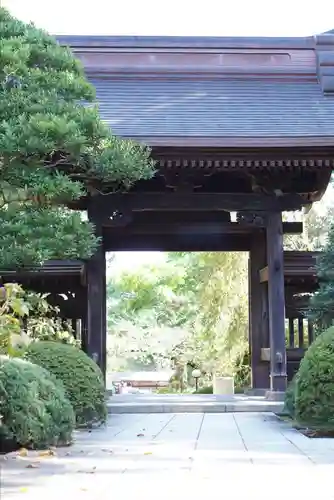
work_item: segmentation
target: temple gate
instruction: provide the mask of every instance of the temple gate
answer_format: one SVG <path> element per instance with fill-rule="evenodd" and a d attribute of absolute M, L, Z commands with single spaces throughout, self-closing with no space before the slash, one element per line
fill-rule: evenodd
<path fill-rule="evenodd" d="M 300 357 L 306 346 L 303 320 L 294 301 L 295 291 L 314 288 L 314 256 L 309 255 L 313 266 L 312 277 L 289 276 L 289 263 L 299 258 L 283 253 L 283 232 L 302 233 L 302 224 L 282 222 L 282 213 L 308 208 L 322 197 L 330 178 L 334 164 L 334 34 L 330 33 L 308 38 L 239 38 L 125 37 L 63 36 L 59 41 L 70 46 L 83 63 L 88 77 L 95 87 L 102 117 L 117 135 L 151 145 L 158 172 L 152 180 L 139 182 L 127 193 L 109 193 L 97 184 L 95 193 L 76 206 L 81 210 L 86 210 L 103 242 L 97 253 L 85 266 L 85 285 L 81 291 L 82 337 L 85 350 L 106 370 L 106 299 L 105 252 L 123 250 L 198 251 L 249 251 L 250 344 L 253 388 L 271 389 L 273 397 L 286 389 L 287 376 L 287 351 L 298 348 Z M 290 336 L 286 344 L 286 321 L 290 326 Z M 306 266 L 299 273 L 307 275 Z M 308 336 L 312 341 L 312 324 Z M 296 334 L 300 344 L 295 346 Z"/>

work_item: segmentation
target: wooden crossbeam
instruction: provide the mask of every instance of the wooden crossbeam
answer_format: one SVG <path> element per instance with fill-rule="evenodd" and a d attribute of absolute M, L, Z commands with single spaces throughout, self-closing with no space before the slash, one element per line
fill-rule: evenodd
<path fill-rule="evenodd" d="M 169 221 L 167 217 L 159 222 L 151 222 L 148 214 L 147 221 L 142 221 L 138 222 L 135 220 L 131 223 L 122 225 L 122 221 L 116 224 L 112 221 L 103 223 L 106 232 L 126 232 L 132 234 L 175 234 L 173 233 L 210 235 L 213 234 L 248 234 L 265 228 L 265 225 L 261 226 L 255 226 L 251 224 L 244 224 L 224 222 L 219 222 L 208 218 L 207 221 L 184 221 L 182 215 L 182 211 L 179 216 L 179 221 Z M 303 224 L 299 222 L 285 222 L 283 225 L 283 232 L 286 234 L 301 234 L 303 231 Z"/>
<path fill-rule="evenodd" d="M 91 201 L 99 206 L 99 212 L 112 215 L 115 210 L 142 211 L 152 211 L 156 210 L 167 211 L 232 211 L 287 211 L 298 210 L 304 205 L 310 203 L 297 194 L 291 194 L 279 196 L 251 193 L 177 193 L 173 192 L 167 193 L 137 192 L 131 193 L 115 193 L 107 195 L 102 195 Z"/>

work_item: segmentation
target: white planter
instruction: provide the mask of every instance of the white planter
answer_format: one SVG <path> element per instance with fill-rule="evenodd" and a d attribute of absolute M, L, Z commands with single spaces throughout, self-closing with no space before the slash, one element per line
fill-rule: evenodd
<path fill-rule="evenodd" d="M 234 395 L 234 378 L 232 377 L 218 377 L 214 376 L 213 379 L 213 394 L 218 395 L 222 395 L 229 396 Z"/>

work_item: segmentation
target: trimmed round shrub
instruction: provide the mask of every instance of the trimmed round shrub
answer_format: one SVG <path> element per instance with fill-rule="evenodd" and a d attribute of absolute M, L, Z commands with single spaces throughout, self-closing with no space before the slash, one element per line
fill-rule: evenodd
<path fill-rule="evenodd" d="M 297 373 L 293 378 L 289 384 L 285 393 L 285 397 L 283 410 L 282 413 L 288 415 L 292 418 L 296 417 L 295 416 L 295 402 L 296 398 L 297 378 Z"/>
<path fill-rule="evenodd" d="M 0 360 L 0 444 L 3 451 L 20 447 L 35 448 L 42 448 L 50 446 L 57 446 L 70 444 L 75 424 L 75 417 L 74 412 L 61 384 L 46 370 L 39 366 L 20 358 L 9 358 L 1 355 Z"/>
<path fill-rule="evenodd" d="M 43 367 L 52 373 L 56 378 L 62 382 L 66 393 L 73 407 L 76 417 L 77 426 L 89 426 L 102 423 L 106 421 L 107 413 L 104 382 L 102 372 L 95 362 L 77 347 L 72 345 L 49 341 L 38 341 L 30 344 L 27 350 L 26 355 L 29 360 Z"/>
<path fill-rule="evenodd" d="M 297 422 L 306 427 L 316 430 L 334 431 L 334 327 L 331 327 L 316 338 L 307 351 L 301 363 L 298 373 L 295 400 L 295 414 Z"/>

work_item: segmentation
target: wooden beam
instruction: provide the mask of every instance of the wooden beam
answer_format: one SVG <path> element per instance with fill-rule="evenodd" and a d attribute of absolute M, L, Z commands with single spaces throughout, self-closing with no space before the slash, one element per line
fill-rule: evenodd
<path fill-rule="evenodd" d="M 136 220 L 124 226 L 114 225 L 111 221 L 103 224 L 106 229 L 114 232 L 123 231 L 134 234 L 200 234 L 206 235 L 215 234 L 249 234 L 261 231 L 265 226 L 261 227 L 233 222 L 220 222 L 215 220 L 211 221 L 209 217 L 206 221 L 198 221 L 194 220 L 184 221 L 180 211 L 178 221 L 168 220 L 168 212 L 165 212 L 167 217 L 159 222 L 151 222 L 148 214 L 147 221 L 136 222 Z M 294 222 L 286 222 L 283 226 L 283 232 L 289 234 L 299 234 L 303 231 L 302 223 Z"/>
<path fill-rule="evenodd" d="M 193 251 L 248 251 L 250 246 L 249 235 L 237 235 L 211 234 L 210 236 L 200 234 L 182 235 L 184 234 L 164 235 L 155 234 L 149 235 L 145 234 L 141 235 L 136 235 L 116 233 L 104 231 L 104 243 L 105 251 Z"/>
<path fill-rule="evenodd" d="M 267 247 L 268 269 L 268 291 L 269 313 L 270 346 L 271 352 L 270 366 L 271 390 L 275 393 L 286 391 L 287 377 L 287 373 L 285 335 L 285 304 L 284 281 L 284 259 L 283 242 L 282 213 L 269 213 L 267 217 Z"/>
<path fill-rule="evenodd" d="M 252 193 L 190 193 L 158 192 L 133 192 L 131 193 L 115 193 L 96 197 L 92 200 L 94 204 L 98 205 L 100 213 L 107 214 L 111 216 L 115 210 L 144 211 L 154 211 L 158 210 L 165 211 L 243 211 L 280 211 L 299 210 L 307 201 L 297 194 L 275 196 Z"/>

